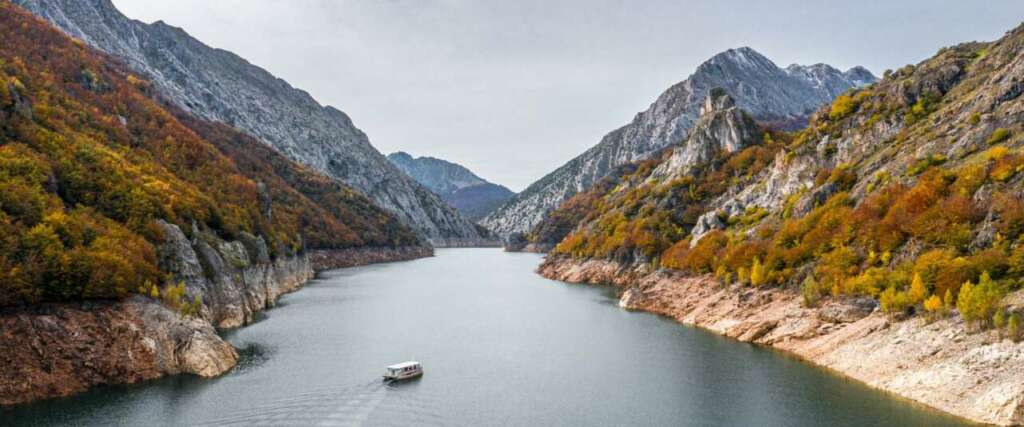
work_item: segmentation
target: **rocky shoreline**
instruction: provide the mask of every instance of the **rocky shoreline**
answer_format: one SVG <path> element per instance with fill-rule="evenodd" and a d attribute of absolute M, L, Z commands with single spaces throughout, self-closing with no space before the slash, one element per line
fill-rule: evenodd
<path fill-rule="evenodd" d="M 232 369 L 238 361 L 238 352 L 217 333 L 217 329 L 235 328 L 253 322 L 260 311 L 273 306 L 281 295 L 300 289 L 317 271 L 385 262 L 410 260 L 434 255 L 431 247 L 361 248 L 316 251 L 270 260 L 261 239 L 227 242 L 194 230 L 190 240 L 176 226 L 164 224 L 165 242 L 160 249 L 163 267 L 184 285 L 187 298 L 201 297 L 202 305 L 197 317 L 185 317 L 148 297 L 137 296 L 125 301 L 96 301 L 0 310 L 0 380 L 0 406 L 20 404 L 79 393 L 97 385 L 130 384 L 178 374 L 192 374 L 204 377 L 216 377 Z"/>
<path fill-rule="evenodd" d="M 816 308 L 804 308 L 799 293 L 774 288 L 758 289 L 740 286 L 724 286 L 711 276 L 689 277 L 677 272 L 645 268 L 626 268 L 614 262 L 599 260 L 582 261 L 550 254 L 537 271 L 544 277 L 573 283 L 612 284 L 622 288 L 620 307 L 659 314 L 683 324 L 700 327 L 728 337 L 785 351 L 868 385 L 972 421 L 1000 425 L 1024 425 L 1024 344 L 1002 339 L 993 331 L 971 332 L 959 316 L 951 316 L 928 324 L 922 316 L 898 320 L 881 313 L 873 299 L 827 299 Z"/>

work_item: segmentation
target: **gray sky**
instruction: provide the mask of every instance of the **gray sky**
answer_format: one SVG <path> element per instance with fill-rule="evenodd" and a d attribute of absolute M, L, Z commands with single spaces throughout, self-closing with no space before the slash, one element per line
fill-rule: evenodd
<path fill-rule="evenodd" d="M 182 28 L 209 45 L 230 50 L 312 94 L 319 101 L 347 112 L 383 154 L 402 149 L 416 156 L 427 155 L 458 162 L 487 179 L 518 191 L 599 141 L 604 134 L 630 121 L 636 112 L 645 109 L 664 89 L 688 76 L 702 61 L 727 48 L 748 45 L 780 64 L 825 62 L 842 69 L 861 64 L 876 73 L 925 59 L 942 47 L 963 41 L 995 39 L 1024 20 L 1024 0 L 812 1 L 617 1 L 595 0 L 435 1 L 401 0 L 378 1 L 280 0 L 112 0 L 127 16 L 149 22 L 161 20 Z"/>

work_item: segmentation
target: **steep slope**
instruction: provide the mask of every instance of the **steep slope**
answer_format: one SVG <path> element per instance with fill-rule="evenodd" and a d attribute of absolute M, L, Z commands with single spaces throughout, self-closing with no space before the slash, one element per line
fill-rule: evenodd
<path fill-rule="evenodd" d="M 88 44 L 122 59 L 133 69 L 151 79 L 157 90 L 180 107 L 203 118 L 228 124 L 252 135 L 288 157 L 317 171 L 339 179 L 362 192 L 436 245 L 472 244 L 480 238 L 476 228 L 433 194 L 404 175 L 371 146 L 366 135 L 355 127 L 348 116 L 334 108 L 320 106 L 311 96 L 230 52 L 208 47 L 179 29 L 160 22 L 146 24 L 126 18 L 107 0 L 14 0 L 20 5 Z"/>
<path fill-rule="evenodd" d="M 813 116 L 807 129 L 791 135 L 771 134 L 761 143 L 701 164 L 674 164 L 668 154 L 623 180 L 622 184 L 592 196 L 591 211 L 557 247 L 539 271 L 549 278 L 625 285 L 622 306 L 657 312 L 740 339 L 788 350 L 865 382 L 976 421 L 1005 425 L 1024 424 L 1024 382 L 1018 368 L 1024 365 L 1024 159 L 1024 25 L 994 43 L 969 43 L 942 49 L 931 59 L 889 73 L 878 83 L 841 96 Z M 705 143 L 724 148 L 731 132 L 720 132 Z M 751 161 L 746 153 L 761 147 L 769 151 Z M 759 165 L 728 173 L 729 165 Z M 672 176 L 678 166 L 689 173 Z"/>
<path fill-rule="evenodd" d="M 857 67 L 844 73 L 826 65 L 802 66 L 794 65 L 784 70 L 752 49 L 745 47 L 720 53 L 698 67 L 690 77 L 668 89 L 646 110 L 638 114 L 631 123 L 608 134 L 595 146 L 530 186 L 480 223 L 502 236 L 515 232 L 525 233 L 542 220 L 548 212 L 573 195 L 585 189 L 619 165 L 643 159 L 664 148 L 682 141 L 699 116 L 700 105 L 711 88 L 720 87 L 732 96 L 737 104 L 759 121 L 783 128 L 800 127 L 813 111 L 850 88 L 872 82 L 876 79 L 865 69 Z"/>
<path fill-rule="evenodd" d="M 472 221 L 480 220 L 515 194 L 503 186 L 491 183 L 481 178 L 463 166 L 443 160 L 430 157 L 422 157 L 414 158 L 405 152 L 396 152 L 387 156 L 390 161 L 415 180 L 440 196 L 446 202 L 457 209 L 463 216 Z"/>
<path fill-rule="evenodd" d="M 313 276 L 316 261 L 311 253 L 348 257 L 349 264 L 364 259 L 399 259 L 429 255 L 429 251 L 411 230 L 357 191 L 297 164 L 223 124 L 209 123 L 156 100 L 153 84 L 130 73 L 103 54 L 73 40 L 44 21 L 7 2 L 0 4 L 0 125 L 0 348 L 0 405 L 77 392 L 96 384 L 131 382 L 184 372 L 210 377 L 227 371 L 238 360 L 236 351 L 215 333 L 214 327 L 234 327 L 249 323 L 282 294 L 296 289 Z"/>

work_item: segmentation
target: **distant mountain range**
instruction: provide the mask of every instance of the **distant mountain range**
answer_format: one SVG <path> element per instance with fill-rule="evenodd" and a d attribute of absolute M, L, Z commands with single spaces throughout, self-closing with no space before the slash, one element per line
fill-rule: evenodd
<path fill-rule="evenodd" d="M 666 90 L 648 109 L 636 115 L 632 122 L 608 134 L 595 146 L 534 183 L 482 220 L 481 224 L 503 237 L 515 232 L 525 233 L 541 221 L 546 214 L 570 197 L 584 190 L 618 166 L 645 158 L 671 145 L 684 141 L 690 129 L 698 119 L 701 104 L 712 88 L 721 87 L 735 100 L 736 104 L 758 121 L 780 128 L 790 129 L 802 127 L 814 110 L 849 89 L 875 82 L 878 78 L 862 67 L 856 67 L 844 72 L 825 64 L 805 66 L 792 65 L 784 69 L 748 46 L 723 52 L 701 64 L 690 77 Z"/>
<path fill-rule="evenodd" d="M 362 192 L 436 246 L 476 244 L 482 237 L 474 224 L 462 217 L 439 198 L 402 173 L 371 145 L 366 135 L 356 127 L 345 113 L 329 106 L 321 106 L 308 94 L 230 52 L 209 47 L 180 29 L 159 21 L 149 24 L 127 18 L 108 0 L 13 0 L 16 4 L 49 21 L 70 35 L 125 62 L 136 71 L 151 79 L 159 92 L 176 105 L 205 119 L 225 123 L 251 135 L 288 157 L 315 170 L 342 181 Z"/>
<path fill-rule="evenodd" d="M 506 187 L 488 182 L 461 165 L 432 157 L 421 157 L 415 158 L 404 152 L 397 152 L 388 155 L 388 159 L 400 169 L 421 184 L 438 195 L 468 219 L 476 221 L 481 219 L 512 197 L 515 194 Z"/>

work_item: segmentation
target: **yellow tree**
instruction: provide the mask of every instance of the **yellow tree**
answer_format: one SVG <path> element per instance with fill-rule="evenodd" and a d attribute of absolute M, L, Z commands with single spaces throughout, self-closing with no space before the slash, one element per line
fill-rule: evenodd
<path fill-rule="evenodd" d="M 767 277 L 767 273 L 765 268 L 760 261 L 759 258 L 755 258 L 752 265 L 750 273 L 750 281 L 753 286 L 759 286 L 765 283 Z"/>
<path fill-rule="evenodd" d="M 909 295 L 911 300 L 914 304 L 924 302 L 928 295 L 928 291 L 919 273 L 915 273 L 912 282 Z"/>
<path fill-rule="evenodd" d="M 945 309 L 943 302 L 937 295 L 933 295 L 925 300 L 923 305 L 925 310 L 929 313 L 929 316 L 933 318 L 941 314 Z"/>

